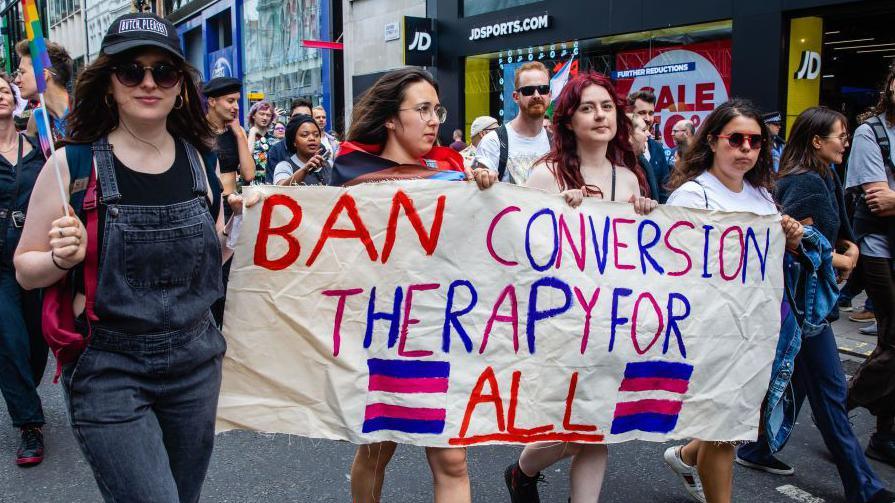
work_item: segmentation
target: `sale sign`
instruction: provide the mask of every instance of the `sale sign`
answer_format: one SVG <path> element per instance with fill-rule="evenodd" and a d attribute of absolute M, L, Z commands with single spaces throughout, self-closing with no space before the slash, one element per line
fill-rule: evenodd
<path fill-rule="evenodd" d="M 228 344 L 218 415 L 218 430 L 243 429 L 367 443 L 386 440 L 426 446 L 465 446 L 490 443 L 526 443 L 549 440 L 607 443 L 636 439 L 659 441 L 689 437 L 720 441 L 755 440 L 761 404 L 767 389 L 781 321 L 783 237 L 778 217 L 661 207 L 645 217 L 634 214 L 631 205 L 588 199 L 574 210 L 561 197 L 504 183 L 483 192 L 472 182 L 403 181 L 350 187 L 251 187 L 267 195 L 263 203 L 247 210 L 230 275 L 224 331 Z"/>
<path fill-rule="evenodd" d="M 731 79 L 731 44 L 730 39 L 679 46 L 672 46 L 621 52 L 616 55 L 616 71 L 611 75 L 617 82 L 617 91 L 623 95 L 643 89 L 652 90 L 657 96 L 656 119 L 661 135 L 661 140 L 667 148 L 675 147 L 671 131 L 673 127 L 679 120 L 686 119 L 691 120 L 697 128 L 703 119 L 715 108 L 728 99 Z"/>

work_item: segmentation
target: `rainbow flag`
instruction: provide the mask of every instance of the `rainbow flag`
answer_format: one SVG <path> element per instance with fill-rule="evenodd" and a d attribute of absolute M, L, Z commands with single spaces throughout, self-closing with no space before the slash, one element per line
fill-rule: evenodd
<path fill-rule="evenodd" d="M 37 9 L 36 0 L 22 0 L 22 5 L 24 17 L 26 33 L 29 44 L 34 73 L 38 92 L 41 93 L 45 92 L 47 84 L 44 75 L 44 69 L 48 68 L 52 66 L 47 51 L 45 39 L 43 34 Z"/>

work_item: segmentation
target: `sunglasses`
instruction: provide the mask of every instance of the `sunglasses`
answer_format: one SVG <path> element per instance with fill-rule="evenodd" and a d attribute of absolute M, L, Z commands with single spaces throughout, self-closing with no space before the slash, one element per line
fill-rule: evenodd
<path fill-rule="evenodd" d="M 546 95 L 550 93 L 550 85 L 533 85 L 529 86 L 524 86 L 515 90 L 524 96 L 528 97 L 533 95 L 536 91 L 542 96 Z"/>
<path fill-rule="evenodd" d="M 161 63 L 151 66 L 145 66 L 135 63 L 130 63 L 113 67 L 112 70 L 120 83 L 125 86 L 130 87 L 135 87 L 141 84 L 145 77 L 146 71 L 150 71 L 155 84 L 162 88 L 171 88 L 178 84 L 181 80 L 182 75 L 180 70 L 171 64 Z"/>
<path fill-rule="evenodd" d="M 726 139 L 731 146 L 735 148 L 740 148 L 747 141 L 751 150 L 759 150 L 762 146 L 764 139 L 761 134 L 746 134 L 737 132 L 729 135 L 717 135 L 718 138 Z"/>

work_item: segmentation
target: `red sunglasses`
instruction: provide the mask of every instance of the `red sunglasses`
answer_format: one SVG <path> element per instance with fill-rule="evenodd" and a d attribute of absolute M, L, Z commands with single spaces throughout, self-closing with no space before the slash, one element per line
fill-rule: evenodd
<path fill-rule="evenodd" d="M 764 141 L 764 139 L 761 134 L 749 134 L 737 132 L 728 135 L 717 135 L 718 138 L 726 139 L 731 146 L 735 148 L 740 148 L 747 141 L 750 149 L 757 150 L 761 148 Z"/>

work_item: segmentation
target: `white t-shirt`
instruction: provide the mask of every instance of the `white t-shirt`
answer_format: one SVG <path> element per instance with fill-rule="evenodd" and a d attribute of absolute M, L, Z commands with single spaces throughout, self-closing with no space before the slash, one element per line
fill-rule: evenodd
<path fill-rule="evenodd" d="M 895 190 L 895 177 L 886 166 L 878 143 L 870 125 L 865 123 L 858 127 L 855 132 L 848 161 L 848 169 L 845 186 L 847 188 L 860 186 L 866 183 L 881 182 L 887 182 L 890 189 Z M 877 258 L 893 258 L 886 235 L 882 234 L 867 234 L 859 242 L 861 255 Z M 895 145 L 895 127 L 891 127 L 884 121 L 885 129 L 891 145 Z M 895 150 L 890 150 L 890 155 L 895 161 Z"/>
<path fill-rule="evenodd" d="M 761 215 L 769 215 L 779 213 L 772 197 L 766 189 L 753 187 L 748 181 L 744 181 L 744 186 L 741 192 L 733 192 L 724 185 L 713 175 L 707 171 L 701 174 L 693 181 L 689 181 L 683 184 L 670 195 L 666 203 L 668 205 L 702 209 L 749 212 Z"/>
<path fill-rule="evenodd" d="M 505 174 L 501 181 L 522 185 L 526 182 L 536 161 L 549 152 L 550 148 L 550 142 L 546 130 L 542 128 L 539 134 L 533 138 L 519 135 L 511 125 L 507 124 L 508 148 L 508 154 Z M 500 159 L 500 141 L 496 130 L 485 135 L 478 145 L 476 153 L 476 162 L 497 173 Z"/>
<path fill-rule="evenodd" d="M 290 178 L 294 174 L 293 166 L 288 162 L 284 160 L 279 162 L 276 166 L 274 171 L 273 180 L 273 184 L 279 184 L 280 181 Z M 304 162 L 300 161 L 297 154 L 293 154 L 290 158 L 300 170 L 304 166 Z"/>

